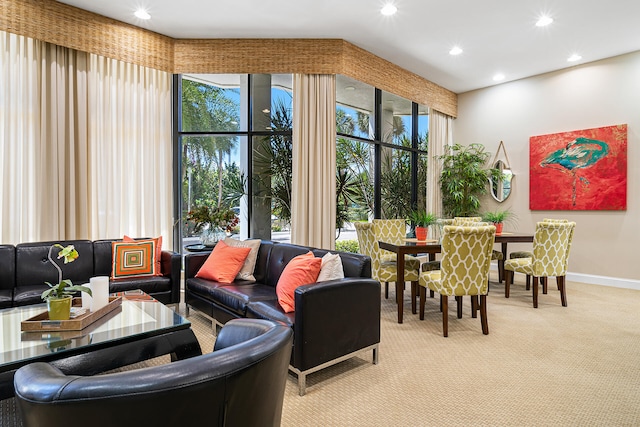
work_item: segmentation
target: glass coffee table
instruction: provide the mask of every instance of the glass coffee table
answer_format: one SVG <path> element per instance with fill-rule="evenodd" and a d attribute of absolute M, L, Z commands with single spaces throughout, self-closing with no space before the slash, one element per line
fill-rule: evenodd
<path fill-rule="evenodd" d="M 190 322 L 166 306 L 140 291 L 130 291 L 117 294 L 123 297 L 122 304 L 117 308 L 83 329 L 75 331 L 53 331 L 21 332 L 21 322 L 47 310 L 45 304 L 9 308 L 0 310 L 0 329 L 2 333 L 0 340 L 0 399 L 5 399 L 13 396 L 13 377 L 16 370 L 22 366 L 37 361 L 49 362 L 66 374 L 92 375 L 162 355 L 171 355 L 171 361 L 184 359 L 202 354 L 200 346 L 191 328 Z"/>

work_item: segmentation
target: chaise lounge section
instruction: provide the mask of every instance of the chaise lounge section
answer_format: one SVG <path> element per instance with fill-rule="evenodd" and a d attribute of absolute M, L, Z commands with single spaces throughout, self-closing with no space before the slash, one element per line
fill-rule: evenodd
<path fill-rule="evenodd" d="M 380 335 L 380 282 L 371 279 L 371 259 L 364 255 L 342 252 L 331 252 L 340 254 L 345 278 L 299 286 L 295 291 L 295 312 L 286 313 L 279 304 L 276 292 L 276 285 L 286 265 L 296 256 L 311 252 L 317 257 L 322 257 L 330 251 L 303 246 L 262 240 L 259 248 L 254 272 L 255 282 L 239 281 L 229 284 L 194 277 L 208 257 L 208 253 L 194 253 L 185 255 L 185 301 L 188 309 L 192 307 L 213 318 L 216 325 L 223 325 L 230 320 L 238 318 L 252 318 L 278 321 L 293 328 L 294 337 L 289 369 L 297 375 L 300 395 L 305 395 L 307 375 L 352 357 L 363 351 L 373 350 L 373 363 L 377 364 Z"/>

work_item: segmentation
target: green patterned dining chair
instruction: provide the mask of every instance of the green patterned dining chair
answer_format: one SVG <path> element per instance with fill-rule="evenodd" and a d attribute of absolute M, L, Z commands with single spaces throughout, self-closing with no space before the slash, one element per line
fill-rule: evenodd
<path fill-rule="evenodd" d="M 532 256 L 524 258 L 515 258 L 505 261 L 505 297 L 509 299 L 510 287 L 513 280 L 514 273 L 518 272 L 533 277 L 533 307 L 538 308 L 538 278 L 546 278 L 555 276 L 560 293 L 562 306 L 567 306 L 565 277 L 568 265 L 568 260 L 575 226 L 575 222 L 537 222 L 535 231 Z"/>
<path fill-rule="evenodd" d="M 402 238 L 406 235 L 405 229 L 406 225 L 405 220 L 401 219 L 397 220 L 375 220 L 370 223 L 366 223 L 358 222 L 354 223 L 360 248 L 360 252 L 372 258 L 372 278 L 385 284 L 385 298 L 388 298 L 389 290 L 389 282 L 396 282 L 397 278 L 397 255 L 379 248 L 378 241 L 387 239 L 391 241 Z M 420 260 L 415 257 L 407 256 L 405 259 L 405 280 L 411 281 L 417 285 L 420 264 Z M 381 223 L 378 221 L 394 221 L 394 223 Z"/>
<path fill-rule="evenodd" d="M 532 258 L 534 254 L 530 251 L 514 251 L 509 254 L 509 259 L 524 258 Z M 543 218 L 541 222 L 562 223 L 567 223 L 570 222 L 566 219 L 557 219 Z M 540 280 L 543 286 L 543 294 L 547 294 L 547 282 L 545 277 L 541 277 Z M 530 290 L 530 280 L 532 276 L 526 275 L 526 290 Z M 559 284 L 558 287 L 559 290 Z"/>
<path fill-rule="evenodd" d="M 491 225 L 491 223 L 486 222 L 482 222 L 482 217 L 455 217 L 454 220 L 453 225 L 464 226 L 482 226 Z M 492 249 L 491 258 L 493 260 L 500 261 L 504 259 L 502 252 L 498 250 Z M 502 277 L 499 277 L 499 282 L 502 282 Z"/>
<path fill-rule="evenodd" d="M 440 294 L 443 328 L 443 336 L 448 337 L 448 296 L 455 296 L 457 303 L 457 317 L 462 318 L 461 302 L 463 296 L 470 295 L 472 302 L 472 317 L 476 317 L 479 295 L 480 299 L 479 307 L 483 334 L 488 334 L 487 305 L 486 298 L 488 290 L 488 280 L 491 258 L 491 253 L 495 238 L 495 228 L 492 224 L 488 226 L 445 226 L 442 241 L 442 249 L 441 270 L 422 272 L 420 276 L 420 319 L 423 320 L 426 296 L 426 288 Z"/>

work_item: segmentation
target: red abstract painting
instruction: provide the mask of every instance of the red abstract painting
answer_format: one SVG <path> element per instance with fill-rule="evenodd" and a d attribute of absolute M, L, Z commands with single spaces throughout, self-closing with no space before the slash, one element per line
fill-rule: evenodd
<path fill-rule="evenodd" d="M 530 137 L 530 210 L 626 210 L 627 180 L 627 124 Z"/>

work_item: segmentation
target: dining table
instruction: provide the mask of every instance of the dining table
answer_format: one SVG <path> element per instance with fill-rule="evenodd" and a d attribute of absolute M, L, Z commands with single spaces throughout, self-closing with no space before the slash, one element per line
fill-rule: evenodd
<path fill-rule="evenodd" d="M 424 254 L 428 255 L 430 261 L 435 260 L 436 254 L 441 252 L 441 246 L 439 240 L 429 240 L 419 241 L 414 238 L 406 238 L 400 237 L 394 240 L 378 241 L 379 248 L 396 253 L 397 271 L 397 277 L 404 279 L 405 263 L 405 255 L 415 254 Z M 501 244 L 502 260 L 498 260 L 498 266 L 499 282 L 502 282 L 504 277 L 504 262 L 507 258 L 507 251 L 508 243 L 522 243 L 533 242 L 533 234 L 522 233 L 518 232 L 503 232 L 495 236 L 495 243 Z M 404 294 L 405 280 L 396 280 L 396 296 L 398 312 L 398 323 L 403 323 L 404 301 Z"/>

